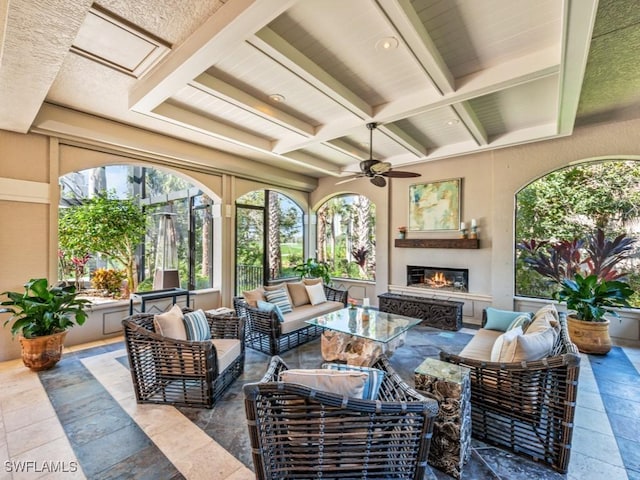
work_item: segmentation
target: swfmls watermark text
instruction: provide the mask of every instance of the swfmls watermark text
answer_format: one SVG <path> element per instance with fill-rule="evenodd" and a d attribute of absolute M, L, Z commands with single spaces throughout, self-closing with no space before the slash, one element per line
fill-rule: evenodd
<path fill-rule="evenodd" d="M 6 460 L 4 463 L 4 471 L 11 473 L 73 473 L 79 471 L 79 465 L 77 461 L 40 461 L 18 460 Z"/>

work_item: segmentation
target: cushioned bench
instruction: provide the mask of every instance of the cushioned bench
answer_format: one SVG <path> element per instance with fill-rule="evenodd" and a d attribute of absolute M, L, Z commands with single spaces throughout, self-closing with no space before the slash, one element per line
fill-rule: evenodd
<path fill-rule="evenodd" d="M 271 355 L 276 355 L 316 338 L 322 333 L 322 328 L 307 324 L 305 321 L 346 307 L 348 292 L 322 284 L 320 279 L 305 279 L 299 282 L 288 282 L 278 285 L 261 287 L 257 289 L 243 292 L 244 297 L 234 297 L 234 306 L 238 315 L 246 317 L 246 327 L 245 340 L 246 346 Z"/>
<path fill-rule="evenodd" d="M 565 314 L 558 314 L 552 304 L 541 308 L 528 323 L 517 312 L 513 312 L 513 320 L 519 317 L 520 326 L 497 330 L 496 321 L 491 326 L 491 310 L 483 312 L 483 326 L 458 356 L 441 351 L 441 360 L 470 368 L 471 375 L 472 435 L 485 442 L 507 448 L 515 452 L 548 464 L 560 472 L 566 472 L 569 462 L 577 393 L 580 357 L 576 346 L 569 340 Z M 552 331 L 546 330 L 545 320 L 551 325 Z M 503 327 L 508 323 L 503 319 Z"/>

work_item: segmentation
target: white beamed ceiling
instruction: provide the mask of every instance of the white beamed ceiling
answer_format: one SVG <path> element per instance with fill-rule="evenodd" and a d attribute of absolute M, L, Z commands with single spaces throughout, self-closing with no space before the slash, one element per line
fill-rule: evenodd
<path fill-rule="evenodd" d="M 96 3 L 102 11 L 169 46 L 169 53 L 138 78 L 70 51 L 61 63 L 59 55 L 50 62 L 60 70 L 50 84 L 45 102 L 136 126 L 314 177 L 346 175 L 358 170 L 358 161 L 368 158 L 369 121 L 381 124 L 374 134 L 374 156 L 398 167 L 484 150 L 572 134 L 598 0 L 229 0 L 204 7 L 196 0 L 142 0 L 135 2 L 108 0 Z M 13 122 L 2 115 L 2 129 L 44 131 L 57 109 L 48 108 L 39 117 L 22 115 Z M 75 36 L 91 5 L 79 9 L 77 0 L 42 1 L 42 9 L 60 9 L 59 3 L 74 5 L 64 38 Z M 10 33 L 25 7 L 29 0 L 11 1 L 5 30 Z M 20 39 L 7 37 L 3 54 L 10 64 L 20 52 Z M 375 48 L 384 37 L 394 37 L 399 44 L 394 50 Z M 5 64 L 0 67 L 0 85 L 12 77 Z M 286 101 L 275 104 L 268 96 L 281 94 Z M 91 43 L 86 28 L 81 36 L 84 43 Z"/>

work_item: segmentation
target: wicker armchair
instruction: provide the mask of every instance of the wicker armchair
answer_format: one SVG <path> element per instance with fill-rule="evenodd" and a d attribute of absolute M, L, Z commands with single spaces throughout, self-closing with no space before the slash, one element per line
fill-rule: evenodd
<path fill-rule="evenodd" d="M 471 368 L 472 436 L 488 443 L 508 448 L 514 452 L 551 465 L 556 470 L 563 473 L 568 469 L 574 422 L 580 358 L 577 348 L 569 339 L 565 314 L 560 313 L 560 331 L 551 355 L 543 360 L 517 363 L 498 363 L 475 360 L 441 352 L 441 360 Z M 486 324 L 486 311 L 481 324 Z"/>
<path fill-rule="evenodd" d="M 283 334 L 281 323 L 274 312 L 267 312 L 250 306 L 241 296 L 233 298 L 233 303 L 237 314 L 246 318 L 246 328 L 245 343 L 249 347 L 272 356 L 280 354 L 320 336 L 324 329 L 311 325 Z M 324 285 L 324 290 L 327 300 L 341 303 L 346 307 L 348 294 L 346 290 L 337 289 Z"/>
<path fill-rule="evenodd" d="M 275 355 L 262 382 L 244 385 L 245 406 L 256 476 L 258 480 L 303 479 L 317 478 L 330 479 L 424 479 L 434 420 L 439 407 L 435 400 L 426 398 L 410 387 L 393 371 L 385 357 L 380 357 L 374 366 L 386 372 L 377 400 L 363 400 L 316 390 L 297 384 L 278 382 L 279 373 L 288 368 L 280 358 Z"/>
<path fill-rule="evenodd" d="M 154 315 L 149 313 L 139 313 L 126 318 L 122 321 L 125 337 L 125 341 L 137 403 L 158 403 L 211 408 L 215 402 L 238 376 L 242 374 L 244 369 L 245 349 L 243 340 L 244 332 L 244 318 L 232 316 L 216 316 L 206 313 L 212 337 L 212 341 L 183 341 L 161 336 L 154 331 Z M 215 343 L 220 339 L 237 339 L 240 343 L 224 342 L 227 348 L 231 345 L 231 356 L 235 350 L 239 352 L 222 371 L 219 371 L 219 358 Z"/>

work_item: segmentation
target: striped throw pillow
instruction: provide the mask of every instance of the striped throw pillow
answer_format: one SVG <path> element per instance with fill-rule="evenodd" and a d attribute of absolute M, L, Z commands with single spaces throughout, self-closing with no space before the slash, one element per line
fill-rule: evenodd
<path fill-rule="evenodd" d="M 326 369 L 342 371 L 356 371 L 366 373 L 368 374 L 368 378 L 364 386 L 363 397 L 361 398 L 368 400 L 376 400 L 384 378 L 385 372 L 379 369 L 367 367 L 356 366 L 344 364 L 330 363 L 321 365 Z"/>
<path fill-rule="evenodd" d="M 184 323 L 188 341 L 205 341 L 211 339 L 211 333 L 205 313 L 201 309 L 184 314 Z"/>
<path fill-rule="evenodd" d="M 265 291 L 265 295 L 267 302 L 272 303 L 278 306 L 282 314 L 292 312 L 292 308 L 287 291 L 283 288 L 270 291 Z"/>

